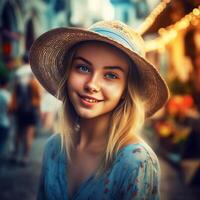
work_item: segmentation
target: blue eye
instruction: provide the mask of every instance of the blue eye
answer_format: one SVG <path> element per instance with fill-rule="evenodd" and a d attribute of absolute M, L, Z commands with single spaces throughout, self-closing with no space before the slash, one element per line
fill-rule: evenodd
<path fill-rule="evenodd" d="M 105 75 L 106 78 L 111 79 L 118 79 L 118 76 L 116 74 L 112 73 L 109 73 Z"/>
<path fill-rule="evenodd" d="M 88 73 L 90 71 L 88 67 L 84 65 L 78 65 L 77 68 L 80 72 Z"/>

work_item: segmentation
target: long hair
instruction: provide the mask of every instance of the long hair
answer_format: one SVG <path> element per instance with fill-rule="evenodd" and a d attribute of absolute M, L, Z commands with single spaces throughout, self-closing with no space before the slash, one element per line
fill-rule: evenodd
<path fill-rule="evenodd" d="M 106 146 L 102 162 L 99 168 L 98 172 L 102 172 L 109 168 L 114 158 L 114 155 L 133 138 L 134 135 L 139 133 L 144 123 L 145 116 L 145 112 L 144 103 L 139 94 L 139 90 L 140 82 L 139 73 L 134 63 L 129 58 L 129 63 L 128 82 L 126 88 L 126 93 L 115 109 L 112 111 L 111 120 L 109 124 L 107 145 Z M 67 84 L 69 71 L 72 64 L 73 58 L 79 46 L 80 45 L 75 45 L 68 53 L 63 61 L 66 70 L 63 78 L 60 83 L 59 91 L 59 95 L 63 96 L 63 103 L 61 111 L 60 122 L 60 129 L 62 145 L 66 151 L 69 162 L 71 159 L 71 154 L 72 150 L 75 146 L 78 135 L 77 127 L 78 117 L 75 111 L 73 106 L 70 101 L 67 92 Z"/>
<path fill-rule="evenodd" d="M 105 153 L 105 160 L 103 169 L 104 169 L 108 168 L 113 159 L 113 155 L 124 146 L 130 142 L 134 135 L 138 135 L 140 133 L 141 129 L 143 126 L 145 118 L 145 105 L 139 94 L 139 89 L 140 83 L 139 74 L 137 68 L 133 62 L 130 62 L 128 77 L 128 81 L 127 85 L 125 98 L 123 100 L 114 110 L 112 114 L 111 120 L 109 128 L 109 137 Z"/>

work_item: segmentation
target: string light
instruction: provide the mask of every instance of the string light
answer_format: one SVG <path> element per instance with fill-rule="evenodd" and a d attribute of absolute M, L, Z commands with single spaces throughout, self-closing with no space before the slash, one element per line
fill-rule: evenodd
<path fill-rule="evenodd" d="M 199 9 L 197 8 L 196 7 L 193 11 L 193 14 L 196 16 L 198 16 L 200 13 Z"/>
<path fill-rule="evenodd" d="M 200 18 L 200 5 L 198 8 L 194 8 L 190 13 L 186 15 L 180 20 L 174 24 L 169 26 L 165 28 L 161 28 L 157 31 L 160 36 L 153 40 L 147 41 L 145 43 L 146 51 L 152 51 L 154 50 L 163 48 L 163 46 L 164 46 L 170 42 L 175 38 L 176 38 L 179 32 L 186 29 L 191 25 L 195 26 L 199 24 Z"/>
<path fill-rule="evenodd" d="M 163 0 L 162 2 L 158 4 L 158 5 L 149 15 L 145 20 L 140 26 L 137 31 L 138 33 L 142 35 L 155 21 L 158 15 L 162 13 L 166 7 L 168 3 L 170 3 L 171 0 Z"/>

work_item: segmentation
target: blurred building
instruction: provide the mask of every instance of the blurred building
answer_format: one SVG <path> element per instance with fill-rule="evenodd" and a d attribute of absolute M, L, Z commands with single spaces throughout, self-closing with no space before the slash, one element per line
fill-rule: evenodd
<path fill-rule="evenodd" d="M 93 23 L 100 20 L 110 20 L 114 19 L 114 9 L 112 5 L 109 0 L 100 0 L 102 1 L 94 0 L 77 0 L 75 1 L 71 0 L 71 17 L 70 19 L 71 25 L 76 26 L 88 27 L 89 26 Z"/>
<path fill-rule="evenodd" d="M 6 64 L 9 60 L 17 58 L 28 52 L 31 45 L 34 40 L 37 36 L 51 28 L 59 26 L 64 26 L 68 25 L 69 21 L 70 9 L 70 0 L 33 0 L 35 1 L 27 0 L 0 0 L 0 28 L 1 32 L 0 41 L 0 57 L 2 63 L 2 58 Z"/>
<path fill-rule="evenodd" d="M 86 27 L 90 25 L 96 21 L 103 20 L 112 20 L 114 19 L 122 21 L 134 27 L 138 27 L 141 23 L 149 13 L 160 1 L 158 0 L 103 0 L 100 1 L 96 0 L 77 0 L 75 1 L 71 1 L 71 15 L 70 22 L 75 26 L 81 26 Z"/>
<path fill-rule="evenodd" d="M 9 68 L 13 68 L 17 63 L 12 64 L 10 60 L 18 58 L 29 51 L 31 45 L 35 38 L 39 36 L 42 33 L 52 28 L 69 25 L 72 26 L 81 26 L 86 27 L 99 20 L 107 20 L 118 19 L 134 27 L 138 26 L 155 6 L 159 3 L 159 0 L 152 0 L 154 1 L 146 0 L 100 0 L 102 1 L 94 0 L 37 0 L 33 1 L 29 0 L 0 0 L 0 28 L 1 32 L 0 39 L 0 52 L 1 62 L 4 61 Z"/>
<path fill-rule="evenodd" d="M 118 19 L 126 23 L 135 27 L 140 23 L 141 19 L 143 20 L 148 14 L 149 12 L 149 8 L 146 0 L 139 0 L 141 1 L 135 0 L 111 0 L 111 2 L 113 5 L 115 9 L 115 19 Z"/>

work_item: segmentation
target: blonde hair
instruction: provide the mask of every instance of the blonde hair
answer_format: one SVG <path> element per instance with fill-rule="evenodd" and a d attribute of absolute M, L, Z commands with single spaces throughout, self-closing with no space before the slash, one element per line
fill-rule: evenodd
<path fill-rule="evenodd" d="M 128 77 L 128 82 L 126 90 L 126 94 L 117 107 L 113 110 L 109 127 L 108 132 L 108 139 L 103 158 L 102 163 L 98 171 L 102 172 L 108 169 L 114 158 L 114 155 L 133 138 L 134 134 L 139 133 L 144 123 L 145 116 L 145 112 L 144 103 L 139 94 L 139 86 L 140 84 L 139 73 L 134 63 L 126 56 L 130 62 Z M 65 67 L 66 71 L 64 76 L 60 83 L 59 91 L 59 95 L 63 96 L 63 103 L 60 118 L 60 129 L 62 145 L 66 151 L 67 156 L 69 161 L 71 160 L 71 152 L 75 145 L 78 134 L 77 127 L 78 117 L 71 103 L 67 94 L 67 82 L 71 64 L 74 56 L 79 45 L 75 45 L 69 52 L 66 56 L 63 63 L 67 66 Z M 116 48 L 119 52 L 120 50 Z"/>

